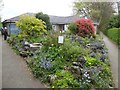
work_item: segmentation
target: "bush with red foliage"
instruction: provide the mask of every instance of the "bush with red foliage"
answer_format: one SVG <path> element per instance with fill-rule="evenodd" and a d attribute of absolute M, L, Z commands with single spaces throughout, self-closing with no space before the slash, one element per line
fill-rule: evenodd
<path fill-rule="evenodd" d="M 83 37 L 88 36 L 94 35 L 95 31 L 94 24 L 93 26 L 93 21 L 91 19 L 79 18 L 81 19 L 77 19 L 75 22 L 77 25 L 77 33 L 78 35 Z"/>

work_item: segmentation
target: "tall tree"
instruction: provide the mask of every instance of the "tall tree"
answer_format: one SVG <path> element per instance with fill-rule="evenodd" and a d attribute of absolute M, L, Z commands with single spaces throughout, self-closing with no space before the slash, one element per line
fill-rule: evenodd
<path fill-rule="evenodd" d="M 76 0 L 78 1 L 74 2 L 73 7 L 74 14 L 79 15 L 82 17 L 87 17 L 92 19 L 97 22 L 99 22 L 99 24 L 98 29 L 102 30 L 105 29 L 107 23 L 109 18 L 112 16 L 114 12 L 113 7 L 114 3 L 112 2 L 81 2 L 84 0 L 79 1 L 81 0 Z"/>
<path fill-rule="evenodd" d="M 42 14 L 44 13 L 40 12 L 35 15 L 36 17 L 36 18 L 43 20 L 46 24 L 47 28 L 47 30 L 51 30 L 52 29 L 52 25 L 51 25 L 49 16 L 46 14 Z"/>

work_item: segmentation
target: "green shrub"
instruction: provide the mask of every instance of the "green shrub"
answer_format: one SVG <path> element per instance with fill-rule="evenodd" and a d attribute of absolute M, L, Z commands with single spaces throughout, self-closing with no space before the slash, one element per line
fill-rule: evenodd
<path fill-rule="evenodd" d="M 57 70 L 56 75 L 58 78 L 52 83 L 52 87 L 57 88 L 75 88 L 79 87 L 79 82 L 78 84 L 77 80 L 75 80 L 73 76 L 69 71 L 61 70 L 62 71 L 58 71 Z"/>
<path fill-rule="evenodd" d="M 70 23 L 68 29 L 69 29 L 71 33 L 76 34 L 77 32 L 77 24 L 75 23 Z"/>
<path fill-rule="evenodd" d="M 114 28 L 120 28 L 120 13 L 119 15 L 115 15 L 111 16 L 108 20 L 108 24 L 107 22 L 103 30 L 102 28 L 101 30 L 105 35 L 107 35 L 109 29 Z"/>
<path fill-rule="evenodd" d="M 120 32 L 120 28 L 113 28 L 109 29 L 107 34 L 109 38 L 113 40 L 113 41 L 119 45 L 120 45 L 120 36 L 119 38 Z"/>
<path fill-rule="evenodd" d="M 51 30 L 52 28 L 52 24 L 50 23 L 50 19 L 48 15 L 46 14 L 44 14 L 41 12 L 38 13 L 34 16 L 39 19 L 44 21 L 46 23 L 47 29 L 47 30 Z"/>
<path fill-rule="evenodd" d="M 20 36 L 21 35 L 20 37 L 24 38 L 37 37 L 42 34 L 47 32 L 46 31 L 45 28 L 46 30 L 45 22 L 36 18 L 33 16 L 29 16 L 25 15 L 27 16 L 21 16 L 20 20 L 17 22 L 16 23 L 17 27 L 21 30 Z"/>
<path fill-rule="evenodd" d="M 114 28 L 120 28 L 120 14 L 118 15 L 114 15 L 110 18 L 107 29 Z"/>

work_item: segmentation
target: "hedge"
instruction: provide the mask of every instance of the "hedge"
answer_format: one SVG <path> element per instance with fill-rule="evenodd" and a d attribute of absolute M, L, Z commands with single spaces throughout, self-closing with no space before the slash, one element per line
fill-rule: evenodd
<path fill-rule="evenodd" d="M 120 35 L 119 37 L 120 33 L 120 28 L 110 28 L 112 29 L 108 29 L 108 31 L 107 36 L 112 40 L 119 45 L 120 45 Z"/>

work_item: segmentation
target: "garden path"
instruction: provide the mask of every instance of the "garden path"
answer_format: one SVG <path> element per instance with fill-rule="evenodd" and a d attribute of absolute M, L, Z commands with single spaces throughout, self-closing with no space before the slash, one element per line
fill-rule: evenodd
<path fill-rule="evenodd" d="M 24 59 L 14 53 L 13 51 L 7 43 L 6 41 L 2 40 L 2 45 L 0 47 L 2 46 L 2 88 L 46 88 L 46 86 L 45 85 L 40 83 L 40 81 L 34 78 L 29 69 L 27 66 L 27 65 Z M 0 35 L 0 39 L 2 38 Z"/>
<path fill-rule="evenodd" d="M 111 70 L 112 72 L 115 85 L 115 88 L 118 88 L 118 55 L 119 57 L 118 53 L 120 53 L 120 49 L 117 48 L 119 47 L 115 44 L 107 37 L 101 32 L 100 35 L 102 36 L 106 46 L 108 49 L 109 54 L 108 52 L 109 55 L 111 67 Z M 120 77 L 119 76 L 119 78 L 120 78 Z"/>
<path fill-rule="evenodd" d="M 0 90 L 2 89 L 2 38 L 0 38 Z"/>

